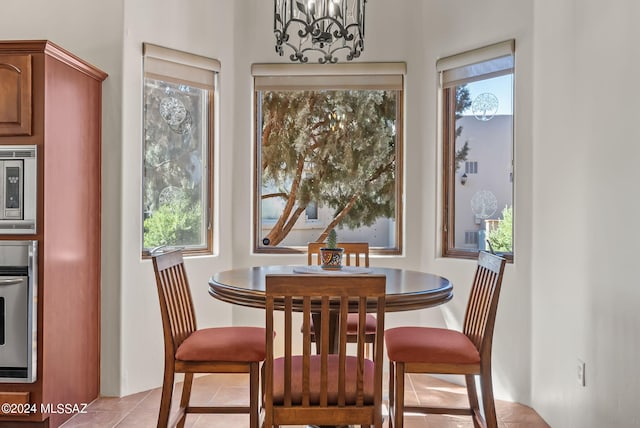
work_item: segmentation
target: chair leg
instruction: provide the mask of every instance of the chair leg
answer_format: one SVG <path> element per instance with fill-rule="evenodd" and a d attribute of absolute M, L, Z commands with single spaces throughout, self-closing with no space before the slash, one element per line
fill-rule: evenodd
<path fill-rule="evenodd" d="M 267 405 L 266 394 L 266 390 L 265 373 L 266 372 L 262 371 L 261 380 L 261 396 L 262 406 L 261 413 L 262 423 L 261 428 L 273 428 L 273 418 L 272 409 Z M 264 370 L 264 364 L 263 367 Z"/>
<path fill-rule="evenodd" d="M 405 389 L 404 385 L 405 381 L 405 374 L 404 363 L 400 362 L 395 362 L 395 390 L 396 392 L 395 397 L 394 428 L 403 428 L 404 412 L 404 399 Z"/>
<path fill-rule="evenodd" d="M 482 368 L 481 371 L 480 377 L 484 415 L 487 428 L 498 428 L 492 385 L 491 368 Z"/>
<path fill-rule="evenodd" d="M 268 411 L 266 412 L 265 413 L 265 419 L 264 417 L 262 428 L 278 428 L 279 426 L 274 424 L 273 421 L 273 415 Z"/>
<path fill-rule="evenodd" d="M 171 403 L 173 391 L 174 376 L 173 367 L 170 371 L 166 366 L 165 370 L 161 395 L 161 399 L 159 413 L 157 425 L 157 428 L 166 428 L 168 425 L 171 407 Z"/>
<path fill-rule="evenodd" d="M 177 428 L 183 428 L 186 420 L 187 413 L 187 409 L 189 405 L 191 392 L 193 383 L 193 373 L 185 373 L 184 378 L 183 387 L 181 396 L 180 407 L 180 411 L 182 413 L 177 423 Z"/>
<path fill-rule="evenodd" d="M 259 379 L 259 363 L 255 362 L 250 364 L 250 411 L 250 428 L 259 428 Z"/>
<path fill-rule="evenodd" d="M 480 412 L 477 392 L 475 380 L 475 375 L 471 374 L 467 374 L 465 378 L 469 403 L 472 414 L 473 422 L 475 428 L 481 428 L 483 425 L 482 421 L 483 419 Z"/>
<path fill-rule="evenodd" d="M 393 420 L 395 412 L 394 405 L 394 397 L 395 393 L 394 382 L 394 361 L 389 361 L 389 369 L 388 402 L 389 406 L 388 407 L 389 428 L 393 428 L 394 426 Z"/>

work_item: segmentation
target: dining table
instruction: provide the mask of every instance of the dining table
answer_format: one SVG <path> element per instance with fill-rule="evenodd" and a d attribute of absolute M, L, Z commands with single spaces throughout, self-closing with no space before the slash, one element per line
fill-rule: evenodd
<path fill-rule="evenodd" d="M 219 300 L 238 305 L 255 308 L 265 308 L 266 303 L 265 286 L 265 277 L 270 274 L 325 274 L 328 278 L 332 275 L 367 274 L 381 274 L 386 276 L 386 287 L 385 312 L 395 312 L 422 309 L 437 306 L 450 300 L 453 296 L 453 285 L 447 278 L 430 273 L 399 268 L 379 267 L 352 267 L 346 266 L 339 270 L 323 270 L 320 266 L 294 265 L 267 265 L 233 269 L 216 273 L 209 279 L 209 294 Z M 334 338 L 337 331 L 336 322 L 330 322 L 330 332 L 329 345 L 331 349 L 336 349 L 337 344 Z M 294 310 L 302 311 L 302 304 L 294 302 Z M 283 307 L 283 302 L 275 301 L 276 309 Z M 323 333 L 317 330 L 318 336 Z"/>

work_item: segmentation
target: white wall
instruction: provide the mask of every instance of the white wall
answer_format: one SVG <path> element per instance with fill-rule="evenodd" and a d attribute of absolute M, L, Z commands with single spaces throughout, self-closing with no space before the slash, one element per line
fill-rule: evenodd
<path fill-rule="evenodd" d="M 102 179 L 102 222 L 103 226 L 102 245 L 102 332 L 101 378 L 103 391 L 118 391 L 119 379 L 111 375 L 119 372 L 121 364 L 119 357 L 120 342 L 120 270 L 119 265 L 120 243 L 121 149 L 122 60 L 122 30 L 123 2 L 114 0 L 107 2 L 88 2 L 84 0 L 61 0 L 53 2 L 46 0 L 4 0 L 0 14 L 0 39 L 7 40 L 35 39 L 50 40 L 106 72 L 110 76 L 103 82 Z"/>
<path fill-rule="evenodd" d="M 408 88 L 408 151 L 423 152 L 416 160 L 413 155 L 407 155 L 407 173 L 415 178 L 417 188 L 408 189 L 407 205 L 418 199 L 418 205 L 406 211 L 416 213 L 417 219 L 407 218 L 407 230 L 413 231 L 406 237 L 418 242 L 420 256 L 418 268 L 446 276 L 453 280 L 455 299 L 441 309 L 448 327 L 460 328 L 475 262 L 440 258 L 440 177 L 441 146 L 438 140 L 435 63 L 438 58 L 512 38 L 516 39 L 515 118 L 514 241 L 515 263 L 507 266 L 496 326 L 494 342 L 494 385 L 498 397 L 528 403 L 530 399 L 530 296 L 531 186 L 531 98 L 533 22 L 531 1 L 507 1 L 467 2 L 460 0 L 424 1 L 420 15 L 410 8 L 405 12 L 416 21 L 413 25 L 423 29 L 422 40 L 409 54 L 407 61 L 415 67 L 409 85 L 415 85 L 415 79 L 422 79 L 419 84 Z M 423 324 L 431 324 L 431 320 L 422 318 Z"/>
<path fill-rule="evenodd" d="M 141 127 L 142 83 L 142 43 L 147 42 L 217 59 L 221 62 L 218 137 L 220 144 L 214 155 L 216 198 L 214 202 L 216 223 L 216 255 L 186 259 L 199 326 L 229 325 L 232 315 L 231 305 L 216 301 L 208 295 L 208 279 L 214 271 L 231 268 L 231 250 L 234 240 L 231 234 L 232 171 L 229 159 L 233 157 L 234 137 L 234 80 L 234 3 L 227 0 L 195 0 L 188 2 L 168 0 L 137 0 L 125 2 L 124 19 L 124 40 L 123 125 L 122 192 L 121 305 L 122 330 L 120 355 L 111 355 L 122 362 L 119 390 L 102 392 L 124 395 L 159 386 L 162 379 L 162 338 L 157 293 L 155 287 L 151 262 L 140 258 L 142 221 L 140 214 L 141 198 L 141 151 L 142 131 Z"/>
<path fill-rule="evenodd" d="M 534 100 L 534 237 L 532 260 L 533 353 L 532 370 L 533 404 L 550 425 L 556 427 L 623 427 L 640 426 L 636 400 L 640 392 L 640 377 L 638 368 L 640 314 L 637 308 L 640 296 L 636 263 L 640 233 L 635 226 L 640 215 L 637 185 L 637 167 L 640 156 L 640 130 L 638 126 L 640 90 L 636 82 L 640 69 L 638 53 L 640 5 L 636 0 L 618 0 L 606 3 L 594 0 L 554 1 L 538 0 L 535 7 Z M 576 358 L 586 361 L 586 388 L 579 387 L 576 377 Z"/>

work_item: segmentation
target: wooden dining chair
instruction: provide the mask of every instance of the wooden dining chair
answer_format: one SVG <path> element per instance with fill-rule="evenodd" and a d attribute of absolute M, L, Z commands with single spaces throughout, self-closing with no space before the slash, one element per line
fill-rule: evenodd
<path fill-rule="evenodd" d="M 265 357 L 265 329 L 256 327 L 224 327 L 197 329 L 195 313 L 182 254 L 179 250 L 152 256 L 160 305 L 164 337 L 164 376 L 157 428 L 172 426 L 184 427 L 186 415 L 190 413 L 249 413 L 250 428 L 257 428 L 259 424 L 259 366 Z M 249 406 L 193 406 L 189 403 L 194 373 L 249 373 Z M 169 420 L 175 373 L 185 373 L 179 410 L 170 425 Z"/>
<path fill-rule="evenodd" d="M 343 242 L 336 245 L 344 249 L 343 258 L 343 264 L 347 266 L 358 266 L 369 267 L 369 244 L 366 242 Z M 372 346 L 375 335 L 376 323 L 375 315 L 367 314 L 366 321 L 366 330 L 365 340 L 368 345 L 366 349 L 366 356 L 370 355 L 370 347 Z M 320 248 L 326 245 L 324 242 L 312 242 L 308 244 L 308 265 L 318 265 L 322 264 L 320 253 Z M 358 320 L 356 314 L 349 314 L 348 318 L 347 335 L 349 343 L 356 343 L 356 334 L 358 327 Z M 311 324 L 312 333 L 314 330 L 313 317 Z M 312 342 L 315 342 L 315 335 L 312 334 Z"/>
<path fill-rule="evenodd" d="M 263 376 L 263 391 L 264 427 L 273 427 L 284 425 L 341 425 L 382 426 L 382 374 L 385 289 L 386 277 L 382 275 L 344 275 L 332 277 L 332 281 L 327 281 L 327 275 L 266 275 L 266 324 L 267 352 Z M 347 355 L 347 314 L 355 311 L 363 326 L 367 310 L 376 312 L 377 331 L 375 335 L 373 361 L 364 357 L 365 340 L 365 329 L 358 329 L 357 336 L 356 355 Z M 302 342 L 302 354 L 296 354 L 293 350 L 293 313 L 301 309 L 303 317 Z M 310 321 L 312 312 L 320 313 L 320 354 L 311 354 L 311 330 Z M 284 351 L 276 350 L 274 346 L 274 310 L 284 310 L 284 329 L 278 332 L 284 343 Z M 329 347 L 329 326 L 331 317 L 338 317 L 337 340 L 339 353 L 331 353 Z"/>
<path fill-rule="evenodd" d="M 385 333 L 385 342 L 390 363 L 389 386 L 390 428 L 402 428 L 404 412 L 467 415 L 472 415 L 475 427 L 498 428 L 492 386 L 491 363 L 492 341 L 497 308 L 506 259 L 481 251 L 466 310 L 462 332 L 446 329 L 423 327 L 401 327 L 389 329 Z M 446 374 L 459 374 L 465 377 L 470 408 L 447 408 L 404 405 L 404 378 L 409 373 Z M 477 374 L 480 380 L 484 417 L 480 412 L 475 380 Z"/>

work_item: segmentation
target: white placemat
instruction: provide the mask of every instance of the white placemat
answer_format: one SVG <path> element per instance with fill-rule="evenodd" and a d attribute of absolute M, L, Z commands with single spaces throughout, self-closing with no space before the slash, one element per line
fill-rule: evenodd
<path fill-rule="evenodd" d="M 315 265 L 309 266 L 294 266 L 293 271 L 294 273 L 311 274 L 343 275 L 354 274 L 364 274 L 371 273 L 372 269 L 366 267 L 354 266 L 343 266 L 340 270 L 326 269 L 322 269 L 321 266 Z"/>

